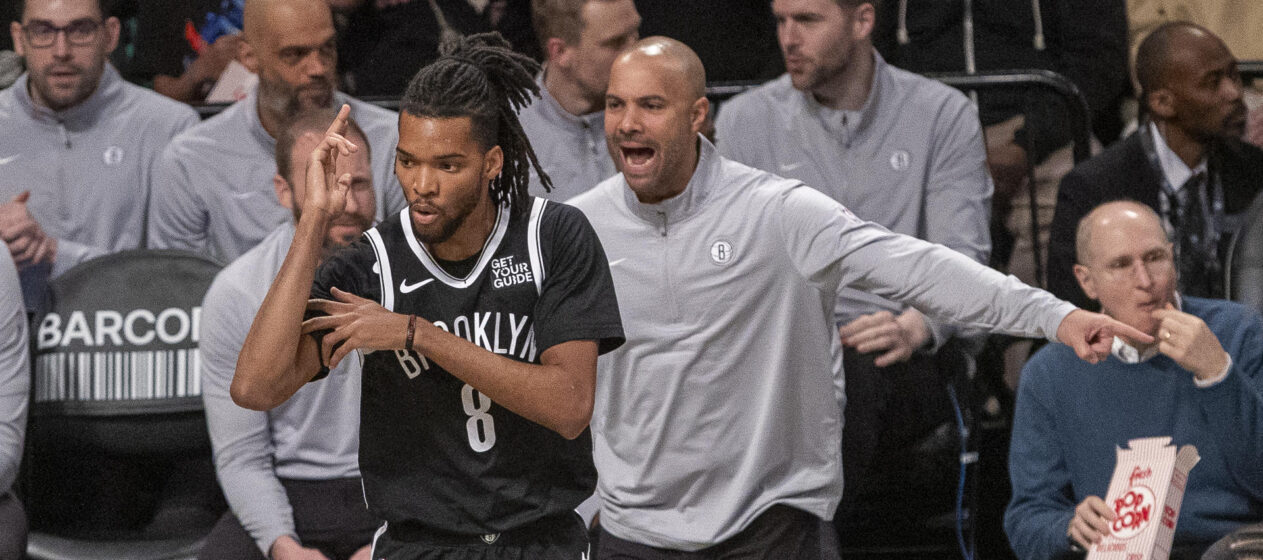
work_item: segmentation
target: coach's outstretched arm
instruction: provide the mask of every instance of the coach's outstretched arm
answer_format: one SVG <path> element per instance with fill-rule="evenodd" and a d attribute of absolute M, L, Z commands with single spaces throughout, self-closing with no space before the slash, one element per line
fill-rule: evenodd
<path fill-rule="evenodd" d="M 344 208 L 351 178 L 349 173 L 335 178 L 336 161 L 339 154 L 348 155 L 357 150 L 357 146 L 345 138 L 350 107 L 344 104 L 309 161 L 306 177 L 306 197 L 290 249 L 257 314 L 240 352 L 230 391 L 233 401 L 240 406 L 256 410 L 268 410 L 284 402 L 319 372 L 320 364 L 316 342 L 303 334 L 301 327 L 316 268 L 321 258 L 322 241 L 329 222 L 338 217 Z"/>

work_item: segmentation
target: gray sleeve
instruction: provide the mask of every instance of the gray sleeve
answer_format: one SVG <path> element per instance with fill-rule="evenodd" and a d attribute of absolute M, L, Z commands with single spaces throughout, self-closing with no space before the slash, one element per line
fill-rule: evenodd
<path fill-rule="evenodd" d="M 750 146 L 745 145 L 757 135 L 743 135 L 738 133 L 739 127 L 738 120 L 743 114 L 742 107 L 745 99 L 741 97 L 736 97 L 719 106 L 715 122 L 715 142 L 717 151 L 726 158 L 748 165 L 757 167 L 749 156 Z"/>
<path fill-rule="evenodd" d="M 933 147 L 926 187 L 924 240 L 944 245 L 980 263 L 987 264 L 990 250 L 989 224 L 993 186 L 986 164 L 985 146 L 976 107 L 960 94 L 951 90 L 952 98 L 935 127 Z M 928 320 L 935 347 L 940 346 L 957 333 L 957 328 L 948 322 Z M 956 111 L 950 111 L 951 105 L 955 105 Z"/>
<path fill-rule="evenodd" d="M 296 536 L 291 505 L 273 467 L 274 449 L 271 438 L 268 413 L 244 409 L 232 402 L 229 391 L 238 355 L 252 322 L 256 307 L 250 298 L 226 283 L 221 275 L 208 292 L 203 303 L 201 322 L 202 393 L 218 479 L 231 509 L 267 558 L 273 542 L 282 535 Z"/>
<path fill-rule="evenodd" d="M 9 491 L 16 479 L 22 455 L 29 397 L 31 373 L 29 364 L 27 323 L 21 290 L 16 268 L 8 251 L 0 251 L 0 494 Z"/>
<path fill-rule="evenodd" d="M 781 226 L 788 255 L 800 274 L 819 289 L 832 293 L 840 286 L 848 286 L 912 306 L 930 317 L 965 327 L 1025 337 L 1044 337 L 1056 342 L 1056 332 L 1063 318 L 1076 308 L 1041 290 L 1028 286 L 1013 276 L 1005 276 L 953 250 L 908 236 L 893 233 L 878 225 L 861 220 L 840 204 L 819 192 L 804 186 L 787 190 L 782 201 Z"/>
<path fill-rule="evenodd" d="M 147 218 L 147 243 L 149 248 L 162 249 L 180 249 L 194 251 L 205 250 L 207 243 L 208 218 L 202 202 L 196 191 L 187 163 L 189 156 L 178 141 L 170 143 L 154 161 L 151 174 L 150 200 Z"/>

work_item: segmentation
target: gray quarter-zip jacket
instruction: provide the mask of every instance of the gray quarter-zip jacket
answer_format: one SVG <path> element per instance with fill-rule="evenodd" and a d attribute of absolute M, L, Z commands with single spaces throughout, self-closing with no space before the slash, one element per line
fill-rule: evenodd
<path fill-rule="evenodd" d="M 231 509 L 266 557 L 276 539 L 285 535 L 296 536 L 293 512 L 286 492 L 279 479 L 324 480 L 359 477 L 358 459 L 361 363 L 353 356 L 339 364 L 323 382 L 305 384 L 288 401 L 266 412 L 243 409 L 232 402 L 229 392 L 238 356 L 256 314 L 289 249 L 295 232 L 292 222 L 279 226 L 258 245 L 219 272 L 204 298 L 201 320 L 202 393 L 218 479 Z"/>
<path fill-rule="evenodd" d="M 182 249 L 203 252 L 225 263 L 230 262 L 258 243 L 278 226 L 294 219 L 291 211 L 281 206 L 275 195 L 273 179 L 276 172 L 275 141 L 262 126 L 258 115 L 257 86 L 245 98 L 175 138 L 155 164 L 155 184 L 148 226 L 150 247 Z M 396 113 L 353 98 L 335 91 L 334 105 L 351 104 L 351 116 L 364 131 L 370 145 L 373 182 L 376 194 L 376 220 L 401 209 L 407 204 L 394 172 L 394 160 L 398 137 Z"/>
<path fill-rule="evenodd" d="M 952 250 L 893 232 L 858 218 L 839 203 L 797 181 L 782 178 L 720 157 L 709 142 L 699 136 L 701 158 L 684 192 L 659 204 L 640 204 L 620 173 L 570 202 L 585 212 L 606 249 L 620 305 L 627 343 L 599 359 L 595 410 L 592 425 L 602 527 L 621 539 L 677 550 L 696 550 L 728 540 L 774 504 L 785 504 L 829 520 L 841 497 L 841 416 L 833 378 L 841 375 L 840 341 L 832 322 L 838 286 L 849 286 L 910 304 L 931 317 L 1015 335 L 1054 338 L 1060 322 L 1075 306 L 977 263 Z"/>
<path fill-rule="evenodd" d="M 62 111 L 54 111 L 33 102 L 28 90 L 28 74 L 23 74 L 13 86 L 0 92 L 0 192 L 0 203 L 8 202 L 23 191 L 30 190 L 28 210 L 44 231 L 58 240 L 58 249 L 52 266 L 29 267 L 20 272 L 27 306 L 37 306 L 43 299 L 47 280 L 92 257 L 143 246 L 146 202 L 151 186 L 151 166 L 171 138 L 198 122 L 197 115 L 190 107 L 124 81 L 113 67 L 107 64 L 96 90 L 80 104 Z"/>
<path fill-rule="evenodd" d="M 546 89 L 542 72 L 537 79 L 541 96 L 519 112 L 519 119 L 544 171 L 548 174 L 552 182 L 552 192 L 546 192 L 532 167 L 531 171 L 530 194 L 556 201 L 564 201 L 587 191 L 602 180 L 614 175 L 617 171 L 607 150 L 604 135 L 604 110 L 578 116 L 568 113 Z"/>
<path fill-rule="evenodd" d="M 810 94 L 794 89 L 787 75 L 738 96 L 722 106 L 717 121 L 718 148 L 725 156 L 754 167 L 803 182 L 826 193 L 862 218 L 897 232 L 944 245 L 984 264 L 990 251 L 989 225 L 992 184 L 986 165 L 986 153 L 976 108 L 961 92 L 935 81 L 890 66 L 874 51 L 874 79 L 865 105 L 858 111 L 832 110 L 817 103 Z M 884 309 L 898 315 L 906 306 L 864 291 L 842 288 L 834 316 L 839 325 Z M 929 321 L 935 344 L 941 345 L 955 333 L 949 323 Z"/>

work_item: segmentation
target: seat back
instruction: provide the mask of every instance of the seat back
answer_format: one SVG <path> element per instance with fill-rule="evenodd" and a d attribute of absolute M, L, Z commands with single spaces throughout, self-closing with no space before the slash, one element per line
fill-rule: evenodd
<path fill-rule="evenodd" d="M 1263 313 L 1263 196 L 1258 196 L 1243 216 L 1242 224 L 1232 239 L 1226 260 L 1225 285 L 1224 293 L 1232 300 L 1248 305 Z"/>
<path fill-rule="evenodd" d="M 121 493 L 96 490 L 136 484 L 135 474 L 112 476 L 116 472 L 156 473 L 164 478 L 141 491 L 160 496 L 173 494 L 217 497 L 219 492 L 211 470 L 211 450 L 201 397 L 198 320 L 202 299 L 221 266 L 206 257 L 179 251 L 135 250 L 106 256 L 82 263 L 49 283 L 49 309 L 32 320 L 32 394 L 23 480 L 33 515 L 41 504 L 40 515 L 32 517 L 30 557 L 53 559 L 88 558 L 184 558 L 210 527 L 191 517 L 162 525 L 175 531 L 169 534 L 149 528 L 63 534 L 58 527 L 78 527 L 119 507 L 109 500 Z M 80 456 L 90 472 L 68 481 L 61 471 Z M 109 458 L 110 465 L 140 465 L 137 471 L 93 470 L 98 458 Z M 150 465 L 205 464 L 205 474 L 195 468 L 190 475 L 177 468 Z M 141 520 L 154 513 L 117 512 Z M 39 518 L 55 525 L 47 528 L 35 523 Z M 97 503 L 96 495 L 110 496 Z"/>

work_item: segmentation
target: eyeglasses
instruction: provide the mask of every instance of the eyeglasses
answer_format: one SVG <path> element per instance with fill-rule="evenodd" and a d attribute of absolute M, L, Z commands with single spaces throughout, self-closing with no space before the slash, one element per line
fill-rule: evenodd
<path fill-rule="evenodd" d="M 93 19 L 78 19 L 65 26 L 56 26 L 46 21 L 37 20 L 22 26 L 29 45 L 36 48 L 45 48 L 53 46 L 59 33 L 65 33 L 67 41 L 72 45 L 81 46 L 91 45 L 96 39 L 101 28 L 101 22 Z"/>

